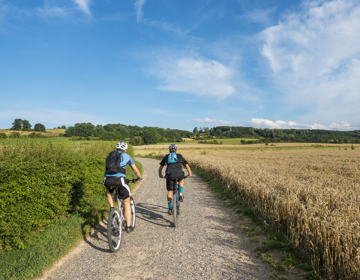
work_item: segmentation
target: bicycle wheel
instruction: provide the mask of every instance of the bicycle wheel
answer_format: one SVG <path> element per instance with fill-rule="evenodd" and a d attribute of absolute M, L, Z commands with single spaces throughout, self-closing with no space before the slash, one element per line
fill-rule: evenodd
<path fill-rule="evenodd" d="M 115 208 L 113 208 L 110 212 L 108 220 L 107 230 L 107 234 L 109 247 L 112 252 L 115 252 L 119 250 L 121 242 L 122 234 L 122 219 L 120 215 L 119 210 Z"/>
<path fill-rule="evenodd" d="M 173 192 L 172 205 L 172 211 L 173 219 L 174 227 L 178 226 L 177 225 L 177 201 L 178 197 L 177 196 L 177 192 Z"/>
<path fill-rule="evenodd" d="M 131 197 L 130 197 L 131 213 L 131 224 L 135 229 L 136 220 L 135 207 L 135 203 L 133 198 Z"/>

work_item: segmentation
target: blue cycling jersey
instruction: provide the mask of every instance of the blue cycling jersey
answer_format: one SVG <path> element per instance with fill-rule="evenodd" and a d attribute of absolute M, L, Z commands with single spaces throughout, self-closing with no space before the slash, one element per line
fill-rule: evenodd
<path fill-rule="evenodd" d="M 135 164 L 133 160 L 130 155 L 126 154 L 127 153 L 122 153 L 120 159 L 121 159 L 120 163 L 120 167 L 125 168 L 126 168 L 126 165 L 130 165 L 130 166 Z M 126 175 L 122 173 L 119 173 L 115 174 L 105 174 L 106 177 L 126 177 Z M 117 151 L 120 153 L 121 153 L 121 151 Z"/>

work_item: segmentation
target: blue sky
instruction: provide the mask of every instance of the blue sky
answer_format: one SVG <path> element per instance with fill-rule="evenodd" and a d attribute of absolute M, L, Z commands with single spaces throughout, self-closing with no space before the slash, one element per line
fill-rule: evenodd
<path fill-rule="evenodd" d="M 278 128 L 311 128 L 349 130 L 360 129 L 360 0 L 310 1 L 251 0 L 0 0 L 0 128 L 10 128 L 15 118 L 28 119 L 31 124 L 42 123 L 48 128 L 84 122 L 95 124 L 120 123 L 128 125 L 151 126 L 191 130 L 195 127 L 212 127 L 221 125 Z"/>

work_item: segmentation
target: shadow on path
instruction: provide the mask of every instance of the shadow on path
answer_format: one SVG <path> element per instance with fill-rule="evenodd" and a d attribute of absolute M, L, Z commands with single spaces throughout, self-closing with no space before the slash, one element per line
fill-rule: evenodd
<path fill-rule="evenodd" d="M 108 253 L 112 253 L 110 249 L 108 248 L 107 239 L 107 228 L 99 224 L 99 226 L 95 231 L 94 233 L 89 236 L 85 236 L 83 240 L 89 245 L 96 250 Z M 104 243 L 105 248 L 100 247 L 95 245 L 95 243 L 99 243 L 97 242 L 101 241 L 103 245 Z M 107 226 L 107 221 L 104 221 L 105 226 Z M 89 241 L 92 239 L 95 239 L 94 242 Z M 102 239 L 101 237 L 102 235 Z"/>
<path fill-rule="evenodd" d="M 165 207 L 157 205 L 145 203 L 137 203 L 136 206 L 136 218 L 140 219 L 153 224 L 163 227 L 169 227 L 169 225 L 167 225 L 163 224 L 163 220 L 164 221 L 168 222 L 168 220 L 164 218 L 163 214 L 159 214 L 159 213 L 163 213 L 167 210 Z"/>

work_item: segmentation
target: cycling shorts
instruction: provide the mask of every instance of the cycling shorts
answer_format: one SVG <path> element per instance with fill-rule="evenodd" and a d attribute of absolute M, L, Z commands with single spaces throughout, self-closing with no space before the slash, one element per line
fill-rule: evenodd
<path fill-rule="evenodd" d="M 130 188 L 128 184 L 129 180 L 124 177 L 118 177 L 110 176 L 104 178 L 104 182 L 103 183 L 110 193 L 112 193 L 114 192 L 114 188 L 117 187 L 118 189 L 118 193 L 120 197 L 120 199 L 126 199 L 131 196 Z"/>
<path fill-rule="evenodd" d="M 168 174 L 165 175 L 166 181 L 166 187 L 168 191 L 172 191 L 174 186 L 175 182 L 176 181 L 172 180 L 176 178 L 178 181 L 181 181 L 185 176 L 183 171 L 179 171 L 174 173 Z"/>

